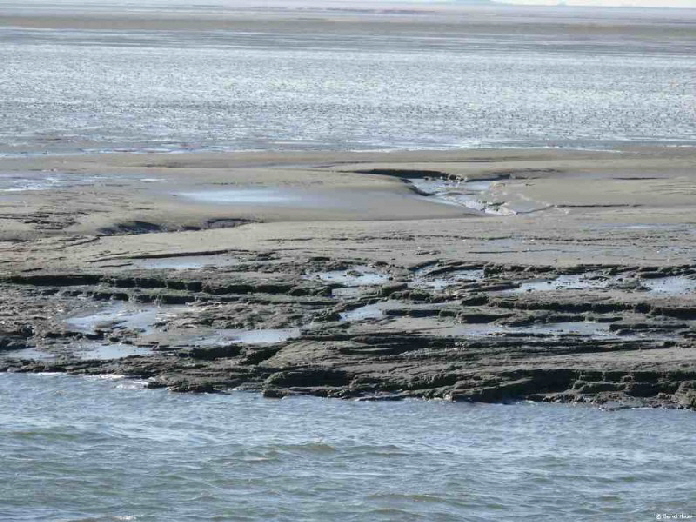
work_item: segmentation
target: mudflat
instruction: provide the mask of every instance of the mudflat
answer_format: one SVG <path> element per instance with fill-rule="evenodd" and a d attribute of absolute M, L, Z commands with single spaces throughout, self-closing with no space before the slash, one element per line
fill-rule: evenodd
<path fill-rule="evenodd" d="M 413 397 L 479 401 L 532 400 L 696 407 L 696 234 L 696 155 L 692 148 L 638 148 L 610 151 L 546 149 L 485 149 L 448 152 L 128 154 L 5 157 L 0 160 L 0 269 L 3 300 L 0 337 L 1 368 L 8 371 L 61 371 L 84 374 L 116 373 L 148 378 L 149 386 L 184 391 L 222 392 L 235 388 L 260 390 L 270 398 L 299 393 L 366 400 L 390 400 Z"/>
<path fill-rule="evenodd" d="M 0 27 L 48 29 L 125 30 L 164 30 L 189 31 L 231 30 L 292 33 L 379 34 L 387 31 L 392 34 L 445 33 L 476 34 L 484 35 L 517 33 L 535 35 L 559 34 L 572 35 L 619 35 L 641 38 L 656 38 L 661 40 L 694 36 L 693 15 L 688 9 L 618 10 L 607 9 L 593 10 L 569 7 L 561 10 L 533 9 L 511 6 L 446 3 L 416 4 L 412 2 L 374 2 L 360 5 L 353 2 L 329 0 L 308 3 L 277 0 L 262 3 L 239 1 L 227 5 L 192 2 L 147 2 L 132 10 L 124 10 L 110 4 L 62 4 L 34 2 L 27 4 L 9 2 L 0 6 Z"/>

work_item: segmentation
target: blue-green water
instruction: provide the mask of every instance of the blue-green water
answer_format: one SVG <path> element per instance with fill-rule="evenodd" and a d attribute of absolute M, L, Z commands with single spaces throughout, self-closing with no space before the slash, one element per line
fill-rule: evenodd
<path fill-rule="evenodd" d="M 438 402 L 364 403 L 303 397 L 276 401 L 241 392 L 224 395 L 185 395 L 142 389 L 138 382 L 122 379 L 85 378 L 56 375 L 1 374 L 0 379 L 0 521 L 147 521 L 212 520 L 345 521 L 654 520 L 657 513 L 696 513 L 696 416 L 693 412 L 661 410 L 603 411 L 595 408 L 537 404 L 473 405 Z"/>

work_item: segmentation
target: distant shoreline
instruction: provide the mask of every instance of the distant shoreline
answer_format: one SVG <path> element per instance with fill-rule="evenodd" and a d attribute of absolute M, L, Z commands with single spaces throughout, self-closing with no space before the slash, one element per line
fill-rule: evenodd
<path fill-rule="evenodd" d="M 508 34 L 513 28 L 515 33 L 535 35 L 544 34 L 589 35 L 610 34 L 639 37 L 695 37 L 693 23 L 696 19 L 696 9 L 678 8 L 654 8 L 632 9 L 577 7 L 559 8 L 539 6 L 463 5 L 448 4 L 420 6 L 389 3 L 380 8 L 338 8 L 330 6 L 290 7 L 285 3 L 278 7 L 260 7 L 253 3 L 232 8 L 189 5 L 173 5 L 143 4 L 136 12 L 119 10 L 107 3 L 75 7 L 40 4 L 0 4 L 0 27 L 10 27 L 101 30 L 181 30 L 280 31 L 309 33 L 313 31 L 360 34 L 379 30 L 382 25 L 389 28 L 389 34 L 411 34 L 415 31 L 464 31 L 468 34 Z"/>

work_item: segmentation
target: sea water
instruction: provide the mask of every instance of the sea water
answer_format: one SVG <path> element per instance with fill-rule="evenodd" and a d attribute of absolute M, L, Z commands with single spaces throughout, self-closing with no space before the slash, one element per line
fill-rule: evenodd
<path fill-rule="evenodd" d="M 418 521 L 655 520 L 657 514 L 696 514 L 696 447 L 693 443 L 696 419 L 692 412 L 673 410 L 601 410 L 593 407 L 540 404 L 495 405 L 413 401 L 374 403 L 303 397 L 274 400 L 239 391 L 226 395 L 192 395 L 142 389 L 142 383 L 120 378 L 88 378 L 59 375 L 2 374 L 0 378 L 0 520 L 15 521 L 198 521 Z"/>
<path fill-rule="evenodd" d="M 388 24 L 354 34 L 334 31 L 328 22 L 323 31 L 315 26 L 307 34 L 282 29 L 262 31 L 225 30 L 47 29 L 0 27 L 0 153 L 102 151 L 299 150 L 448 149 L 487 146 L 614 147 L 625 143 L 696 145 L 696 46 L 692 38 L 666 28 L 665 39 L 627 37 L 609 30 L 589 38 L 562 34 L 514 34 L 501 25 L 494 34 L 468 34 L 466 29 L 444 31 L 425 24 L 415 32 L 390 34 Z"/>

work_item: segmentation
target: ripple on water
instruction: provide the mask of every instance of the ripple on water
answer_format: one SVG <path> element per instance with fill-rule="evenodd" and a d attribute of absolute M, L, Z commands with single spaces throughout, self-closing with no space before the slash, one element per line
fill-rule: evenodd
<path fill-rule="evenodd" d="M 242 391 L 228 395 L 180 395 L 160 390 L 122 389 L 123 379 L 113 380 L 3 373 L 0 378 L 0 494 L 2 515 L 11 520 L 63 519 L 68 520 L 106 520 L 115 516 L 135 516 L 139 520 L 201 520 L 222 519 L 326 521 L 342 518 L 364 522 L 410 519 L 435 520 L 521 520 L 552 516 L 563 521 L 613 515 L 628 520 L 654 517 L 654 512 L 688 511 L 696 483 L 696 449 L 691 442 L 696 420 L 692 412 L 661 410 L 626 410 L 606 412 L 591 408 L 536 404 L 494 405 L 415 401 L 395 403 L 365 403 L 298 397 L 275 402 Z M 679 481 L 674 480 L 673 470 L 679 469 Z"/>

